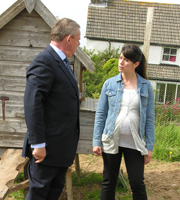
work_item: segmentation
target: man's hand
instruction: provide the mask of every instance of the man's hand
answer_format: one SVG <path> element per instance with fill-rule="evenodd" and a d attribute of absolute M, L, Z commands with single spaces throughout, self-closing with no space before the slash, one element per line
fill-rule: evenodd
<path fill-rule="evenodd" d="M 34 148 L 34 149 L 32 153 L 33 156 L 35 157 L 36 161 L 35 163 L 39 163 L 43 161 L 46 156 L 46 151 L 45 147 L 41 148 Z"/>
<path fill-rule="evenodd" d="M 101 156 L 102 154 L 102 148 L 98 146 L 94 146 L 93 149 L 94 155 L 97 156 Z"/>

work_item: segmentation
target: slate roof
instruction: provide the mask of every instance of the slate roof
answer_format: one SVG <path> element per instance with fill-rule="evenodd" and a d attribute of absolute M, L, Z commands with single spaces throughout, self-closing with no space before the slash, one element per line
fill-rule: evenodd
<path fill-rule="evenodd" d="M 156 45 L 167 46 L 172 45 L 175 47 L 180 47 L 180 5 L 160 3 L 154 3 L 142 2 L 123 0 L 109 0 L 106 7 L 97 7 L 90 4 L 88 8 L 88 12 L 86 33 L 86 37 L 88 38 L 100 40 L 108 40 L 118 42 L 129 42 L 138 43 L 142 44 L 144 40 L 144 34 L 146 22 L 147 12 L 147 7 L 155 7 L 154 12 L 153 25 L 151 37 L 151 44 Z"/>
<path fill-rule="evenodd" d="M 165 65 L 158 65 L 148 64 L 147 73 L 149 80 L 158 80 L 163 81 L 176 82 L 180 82 L 180 68 L 179 66 Z"/>

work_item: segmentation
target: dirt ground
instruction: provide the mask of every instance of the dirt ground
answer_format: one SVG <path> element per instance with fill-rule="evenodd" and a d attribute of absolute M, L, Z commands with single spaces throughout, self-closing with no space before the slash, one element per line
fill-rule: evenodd
<path fill-rule="evenodd" d="M 145 182 L 147 190 L 148 196 L 148 200 L 180 200 L 180 162 L 176 162 L 170 163 L 163 162 L 152 160 L 150 163 L 145 166 Z M 96 157 L 93 155 L 89 155 L 79 154 L 80 167 L 82 171 L 95 172 L 102 174 L 103 169 L 103 165 L 102 158 L 100 157 Z M 78 189 L 80 188 L 74 186 L 73 189 L 73 196 L 74 200 L 81 200 L 85 190 L 87 191 L 88 186 L 82 187 L 85 189 Z M 90 186 L 89 185 L 88 191 L 90 192 L 96 190 L 94 189 L 99 189 L 102 187 L 99 185 L 95 184 Z M 67 200 L 67 195 L 66 188 L 64 188 L 63 192 L 59 200 Z M 126 171 L 124 162 L 123 160 L 121 167 L 125 176 L 126 172 Z M 4 200 L 10 200 L 14 199 L 13 197 L 9 198 L 8 197 Z M 72 166 L 72 171 L 76 170 L 75 169 L 75 165 Z M 123 197 L 124 195 L 125 194 L 120 195 Z"/>
<path fill-rule="evenodd" d="M 145 182 L 147 190 L 148 196 L 148 200 L 180 200 L 180 162 L 176 162 L 170 163 L 163 162 L 152 160 L 150 163 L 145 166 Z M 79 155 L 80 164 L 80 168 L 84 171 L 91 171 L 95 172 L 100 173 L 102 174 L 103 168 L 102 158 L 100 157 L 96 157 L 92 155 Z M 74 199 L 81 200 L 80 195 L 78 199 L 78 196 L 82 191 L 78 191 L 77 188 L 73 188 L 74 198 Z M 122 171 L 123 169 L 123 174 L 126 174 L 126 171 L 124 162 L 123 160 L 121 167 Z M 62 196 L 61 200 L 66 200 L 66 197 L 62 195 Z M 75 170 L 74 164 L 71 170 Z M 96 185 L 92 186 L 95 187 L 99 188 L 100 187 Z"/>

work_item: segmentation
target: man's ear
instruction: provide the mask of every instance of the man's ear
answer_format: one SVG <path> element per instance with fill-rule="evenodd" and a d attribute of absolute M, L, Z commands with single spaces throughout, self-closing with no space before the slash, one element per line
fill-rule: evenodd
<path fill-rule="evenodd" d="M 69 43 L 71 39 L 71 35 L 67 35 L 69 36 L 66 36 L 66 41 Z"/>

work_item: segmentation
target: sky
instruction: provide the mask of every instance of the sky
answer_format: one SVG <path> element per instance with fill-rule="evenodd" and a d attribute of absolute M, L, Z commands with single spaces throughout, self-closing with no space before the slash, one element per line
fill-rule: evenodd
<path fill-rule="evenodd" d="M 58 16 L 60 18 L 64 18 L 64 17 L 72 19 L 79 23 L 81 27 L 81 36 L 80 45 L 81 47 L 86 46 L 86 40 L 84 36 L 85 36 L 86 28 L 87 16 L 88 10 L 88 6 L 90 2 L 90 0 L 41 0 L 45 5 L 52 13 L 54 16 Z M 0 0 L 0 14 L 1 14 L 17 0 Z M 170 3 L 173 4 L 180 4 L 180 0 L 135 0 L 133 1 L 152 2 Z"/>

